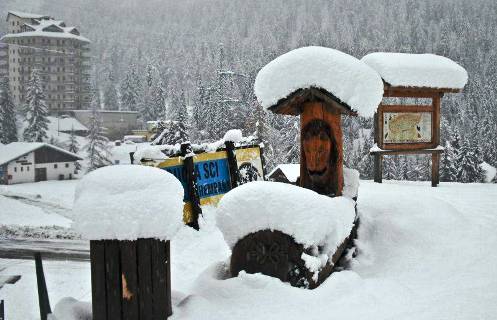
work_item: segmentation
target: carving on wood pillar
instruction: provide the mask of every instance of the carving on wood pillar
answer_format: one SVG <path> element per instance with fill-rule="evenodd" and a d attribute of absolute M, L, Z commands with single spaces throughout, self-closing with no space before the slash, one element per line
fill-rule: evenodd
<path fill-rule="evenodd" d="M 343 139 L 341 125 L 341 115 L 338 111 L 334 112 L 322 102 L 305 102 L 302 107 L 303 111 L 301 114 L 301 144 L 300 177 L 300 186 L 328 196 L 341 196 L 343 187 Z"/>

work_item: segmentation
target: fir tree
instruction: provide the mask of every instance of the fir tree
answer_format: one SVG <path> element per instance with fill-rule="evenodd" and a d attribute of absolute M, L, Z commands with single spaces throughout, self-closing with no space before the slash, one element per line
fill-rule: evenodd
<path fill-rule="evenodd" d="M 69 143 L 67 147 L 68 151 L 72 153 L 77 154 L 79 151 L 80 147 L 75 134 L 74 129 L 72 126 L 70 134 Z M 78 160 L 75 163 L 75 168 L 76 172 L 80 171 L 81 169 L 81 165 Z"/>
<path fill-rule="evenodd" d="M 126 74 L 124 79 L 121 85 L 121 98 L 122 106 L 124 110 L 130 110 L 134 111 L 138 110 L 138 106 L 140 102 L 141 91 L 141 87 L 139 78 L 137 74 L 134 66 L 132 65 Z"/>
<path fill-rule="evenodd" d="M 102 133 L 102 124 L 100 115 L 97 109 L 95 103 L 95 99 L 92 102 L 92 112 L 89 121 L 89 133 L 87 137 L 87 143 L 84 147 L 84 149 L 87 153 L 88 157 L 88 172 L 107 165 L 111 165 L 111 161 L 109 160 L 110 154 L 108 140 Z"/>
<path fill-rule="evenodd" d="M 479 157 L 477 148 L 475 149 L 470 145 L 469 141 L 465 140 L 462 145 L 459 152 L 457 159 L 457 163 L 459 167 L 457 167 L 457 181 L 465 183 L 476 182 L 481 182 L 483 179 L 483 171 L 480 166 L 481 163 Z"/>
<path fill-rule="evenodd" d="M 108 84 L 106 88 L 105 88 L 103 100 L 104 100 L 104 105 L 106 110 L 118 110 L 119 108 L 118 94 L 117 91 L 115 84 L 115 79 L 113 73 L 110 71 L 108 75 Z"/>
<path fill-rule="evenodd" d="M 188 133 L 189 124 L 188 123 L 188 117 L 187 108 L 184 91 L 182 89 L 180 97 L 178 102 L 179 104 L 177 107 L 177 113 L 175 119 L 176 120 L 178 125 L 177 128 L 177 135 L 180 143 L 183 142 L 187 141 L 189 136 Z"/>
<path fill-rule="evenodd" d="M 2 78 L 4 79 L 0 79 L 0 143 L 7 144 L 18 140 L 17 136 L 17 132 L 15 112 L 15 107 L 10 94 L 9 84 L 7 78 Z"/>
<path fill-rule="evenodd" d="M 47 133 L 49 120 L 47 118 L 48 114 L 44 95 L 41 84 L 40 78 L 36 69 L 33 69 L 27 88 L 26 106 L 24 111 L 26 116 L 27 126 L 23 134 L 24 140 L 28 142 L 41 142 L 45 139 L 48 139 Z"/>

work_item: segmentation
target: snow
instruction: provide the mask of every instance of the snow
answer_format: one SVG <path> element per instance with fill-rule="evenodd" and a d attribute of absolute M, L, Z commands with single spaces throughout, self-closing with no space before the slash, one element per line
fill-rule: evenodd
<path fill-rule="evenodd" d="M 58 118 L 56 117 L 48 116 L 47 118 L 49 121 L 49 131 L 54 132 L 71 132 L 71 130 L 78 131 L 88 131 L 88 128 L 82 124 L 76 119 L 71 117 L 62 117 Z"/>
<path fill-rule="evenodd" d="M 293 237 L 297 243 L 303 244 L 305 248 L 313 246 L 324 246 L 327 252 L 333 252 L 350 233 L 355 219 L 354 202 L 344 197 L 331 198 L 307 189 L 284 183 L 261 181 L 255 181 L 240 186 L 225 194 L 219 203 L 217 214 L 217 224 L 230 248 L 233 248 L 237 241 L 251 233 L 267 229 L 280 231 Z"/>
<path fill-rule="evenodd" d="M 392 86 L 411 87 L 443 88 L 450 89 L 463 89 L 468 80 L 468 74 L 466 70 L 455 62 L 448 58 L 432 54 L 418 54 L 396 53 L 377 52 L 366 55 L 361 60 L 379 73 L 382 79 Z"/>
<path fill-rule="evenodd" d="M 17 11 L 10 10 L 7 12 L 21 18 L 35 19 L 48 18 L 48 16 L 44 15 L 28 13 L 19 11 Z"/>
<path fill-rule="evenodd" d="M 342 192 L 343 196 L 350 198 L 354 198 L 358 196 L 359 182 L 359 175 L 360 177 L 359 171 L 355 170 L 356 169 L 351 169 L 344 167 L 343 169 L 344 183 L 343 190 Z"/>
<path fill-rule="evenodd" d="M 83 160 L 79 156 L 75 154 L 63 149 L 47 143 L 35 142 L 13 142 L 6 145 L 0 146 L 0 165 L 2 165 L 18 158 L 40 148 L 45 146 L 58 151 L 74 157 L 80 160 Z"/>
<path fill-rule="evenodd" d="M 79 301 L 71 297 L 65 297 L 58 302 L 55 306 L 52 317 L 56 318 L 52 320 L 88 320 L 92 318 L 92 314 L 91 303 Z"/>
<path fill-rule="evenodd" d="M 378 143 L 374 143 L 372 147 L 369 149 L 370 153 L 385 152 L 385 151 L 388 152 L 389 150 L 382 149 L 376 144 Z M 446 149 L 442 146 L 438 145 L 438 146 L 434 148 L 430 148 L 424 149 L 422 150 L 429 151 L 443 151 Z"/>
<path fill-rule="evenodd" d="M 270 176 L 278 169 L 280 169 L 286 177 L 288 181 L 292 183 L 296 183 L 297 180 L 300 176 L 300 164 L 279 164 L 267 175 Z"/>
<path fill-rule="evenodd" d="M 110 166 L 98 169 L 84 176 L 76 188 L 76 195 L 73 209 L 75 218 L 74 229 L 87 239 L 107 239 L 130 240 L 155 237 L 162 239 L 171 239 L 182 224 L 183 206 L 183 188 L 180 182 L 171 174 L 164 170 L 145 166 L 124 165 L 120 166 Z"/>
<path fill-rule="evenodd" d="M 494 202 L 497 197 L 497 184 L 479 184 L 441 183 L 438 188 L 431 188 L 429 182 L 409 182 L 387 181 L 380 184 L 361 180 L 358 208 L 361 219 L 359 229 L 358 254 L 353 260 L 349 270 L 335 273 L 316 289 L 308 290 L 293 287 L 277 279 L 258 274 L 247 274 L 243 271 L 237 278 L 229 278 L 227 261 L 231 253 L 215 223 L 218 209 L 204 206 L 199 232 L 183 226 L 171 241 L 171 256 L 173 320 L 273 319 L 326 319 L 331 318 L 384 320 L 388 319 L 423 320 L 440 320 L 493 319 L 497 311 L 497 276 L 495 247 L 497 243 L 497 209 Z M 0 260 L 0 277 L 18 274 L 23 277 L 14 285 L 6 285 L 0 289 L 0 298 L 5 300 L 7 320 L 39 319 L 34 262 L 30 260 Z M 64 297 L 71 296 L 80 301 L 91 301 L 90 262 L 43 261 L 50 300 L 53 307 Z M 16 307 L 21 300 L 22 307 Z"/>
<path fill-rule="evenodd" d="M 70 227 L 72 221 L 57 214 L 44 212 L 41 208 L 18 201 L 5 196 L 0 195 L 0 226 L 59 226 L 67 228 Z"/>
<path fill-rule="evenodd" d="M 485 182 L 490 182 L 493 180 L 497 173 L 497 168 L 496 168 L 489 164 L 485 162 L 484 162 L 480 164 L 480 166 L 485 172 Z"/>
<path fill-rule="evenodd" d="M 254 86 L 255 93 L 260 104 L 266 109 L 276 104 L 279 100 L 287 97 L 299 89 L 314 87 L 324 89 L 349 106 L 361 116 L 369 117 L 373 115 L 383 96 L 383 83 L 377 72 L 361 61 L 345 53 L 329 48 L 312 46 L 295 49 L 278 57 L 261 69 L 257 75 Z"/>
<path fill-rule="evenodd" d="M 53 38 L 72 39 L 77 40 L 88 43 L 90 42 L 90 40 L 82 36 L 75 35 L 71 33 L 67 32 L 53 32 L 38 30 L 36 31 L 30 31 L 18 33 L 10 34 L 8 34 L 0 38 L 0 40 L 13 39 L 15 39 L 21 37 L 49 37 Z"/>
<path fill-rule="evenodd" d="M 226 143 L 226 141 L 230 141 L 236 143 L 240 142 L 243 138 L 243 135 L 241 130 L 237 129 L 231 129 L 226 132 L 223 139 Z"/>

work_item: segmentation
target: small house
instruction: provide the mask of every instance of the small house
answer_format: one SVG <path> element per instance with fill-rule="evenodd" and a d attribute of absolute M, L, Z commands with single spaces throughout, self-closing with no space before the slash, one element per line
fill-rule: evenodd
<path fill-rule="evenodd" d="M 287 183 L 295 185 L 297 184 L 297 181 L 300 175 L 300 164 L 280 164 L 274 168 L 268 175 L 268 180 L 271 181 Z"/>
<path fill-rule="evenodd" d="M 33 142 L 14 142 L 6 145 L 0 146 L 0 184 L 11 184 L 33 182 L 52 180 L 62 180 L 73 179 L 76 172 L 76 162 L 83 159 L 75 154 L 50 144 Z"/>

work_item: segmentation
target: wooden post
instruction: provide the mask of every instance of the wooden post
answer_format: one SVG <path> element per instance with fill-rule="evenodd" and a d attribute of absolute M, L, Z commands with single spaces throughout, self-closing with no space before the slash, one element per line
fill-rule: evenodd
<path fill-rule="evenodd" d="M 332 196 L 341 196 L 343 187 L 343 139 L 341 125 L 341 114 L 338 112 L 334 113 L 322 102 L 313 102 L 304 102 L 303 111 L 301 114 L 301 148 L 300 171 L 300 186 L 313 190 L 321 194 Z"/>
<path fill-rule="evenodd" d="M 102 240 L 90 240 L 92 287 L 92 311 L 94 320 L 145 320 L 166 319 L 172 314 L 170 268 L 170 242 L 156 239 L 139 239 L 134 241 Z"/>
<path fill-rule="evenodd" d="M 437 187 L 439 183 L 439 169 L 440 157 L 440 153 L 435 152 L 433 153 L 432 154 L 432 168 L 431 173 L 432 187 Z"/>
<path fill-rule="evenodd" d="M 196 178 L 196 174 L 193 159 L 191 155 L 193 152 L 190 143 L 181 143 L 181 154 L 184 159 L 184 166 L 189 195 L 191 204 L 192 216 L 191 220 L 186 224 L 194 229 L 199 231 L 198 218 L 202 213 L 200 205 L 200 199 L 197 190 Z"/>
<path fill-rule="evenodd" d="M 48 315 L 51 314 L 51 310 L 49 300 L 46 284 L 42 262 L 41 255 L 38 251 L 35 255 L 35 264 L 37 281 L 38 293 L 40 313 L 40 320 L 47 320 Z"/>
<path fill-rule="evenodd" d="M 4 300 L 0 300 L 0 320 L 5 320 L 4 302 Z"/>
<path fill-rule="evenodd" d="M 229 171 L 231 188 L 232 189 L 236 188 L 239 185 L 240 181 L 240 177 L 235 151 L 235 147 L 234 142 L 230 141 L 225 141 Z"/>
<path fill-rule="evenodd" d="M 382 163 L 383 157 L 381 154 L 377 153 L 375 153 L 374 156 L 374 182 L 381 183 L 382 183 Z"/>

